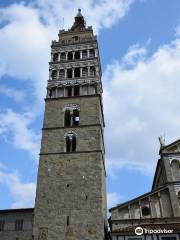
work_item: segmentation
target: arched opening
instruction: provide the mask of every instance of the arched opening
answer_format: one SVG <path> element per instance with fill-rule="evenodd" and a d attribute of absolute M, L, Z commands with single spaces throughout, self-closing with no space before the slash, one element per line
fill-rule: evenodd
<path fill-rule="evenodd" d="M 80 68 L 75 68 L 74 71 L 74 77 L 77 78 L 75 77 L 80 77 Z"/>
<path fill-rule="evenodd" d="M 76 136 L 72 134 L 68 135 L 66 137 L 66 152 L 75 152 L 76 150 Z"/>
<path fill-rule="evenodd" d="M 88 75 L 88 68 L 87 67 L 83 67 L 82 70 L 82 77 L 87 77 Z"/>
<path fill-rule="evenodd" d="M 70 110 L 66 110 L 64 116 L 64 123 L 65 127 L 70 126 L 71 126 L 71 117 Z"/>
<path fill-rule="evenodd" d="M 59 73 L 59 77 L 61 80 L 65 78 L 65 70 L 64 69 L 60 69 Z"/>
<path fill-rule="evenodd" d="M 58 60 L 58 53 L 55 53 L 53 56 L 53 62 L 57 62 Z"/>
<path fill-rule="evenodd" d="M 96 67 L 92 66 L 90 68 L 90 76 L 95 76 L 96 74 L 95 68 Z"/>
<path fill-rule="evenodd" d="M 73 109 L 73 124 L 74 126 L 78 126 L 79 124 L 79 110 L 75 109 L 74 111 Z"/>
<path fill-rule="evenodd" d="M 72 78 L 72 69 L 67 69 L 67 78 Z"/>
<path fill-rule="evenodd" d="M 87 58 L 87 50 L 83 50 L 82 53 L 82 57 L 83 59 Z"/>
<path fill-rule="evenodd" d="M 180 161 L 177 159 L 173 159 L 171 163 L 172 174 L 174 182 L 175 181 L 180 181 Z"/>
<path fill-rule="evenodd" d="M 72 52 L 68 52 L 68 60 L 72 60 L 73 58 L 73 53 Z"/>
<path fill-rule="evenodd" d="M 54 70 L 52 72 L 52 80 L 56 80 L 57 78 L 57 72 L 58 71 Z"/>
<path fill-rule="evenodd" d="M 80 51 L 76 51 L 75 54 L 75 59 L 80 59 Z"/>
<path fill-rule="evenodd" d="M 66 60 L 66 56 L 65 52 L 62 52 L 60 55 L 60 60 L 65 61 Z"/>
<path fill-rule="evenodd" d="M 79 96 L 80 94 L 80 90 L 79 86 L 74 86 L 74 96 Z"/>
<path fill-rule="evenodd" d="M 72 87 L 68 86 L 70 87 L 65 88 L 67 89 L 67 95 L 68 97 L 72 96 Z"/>
<path fill-rule="evenodd" d="M 89 52 L 89 56 L 90 58 L 94 58 L 95 56 L 95 50 L 94 49 L 90 49 Z"/>

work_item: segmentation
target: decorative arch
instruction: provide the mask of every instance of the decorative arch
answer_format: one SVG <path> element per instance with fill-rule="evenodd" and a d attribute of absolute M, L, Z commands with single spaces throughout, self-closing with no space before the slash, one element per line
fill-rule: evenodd
<path fill-rule="evenodd" d="M 173 159 L 172 159 L 170 163 L 171 167 L 171 170 L 174 182 L 175 181 L 180 181 L 180 160 L 175 158 Z"/>

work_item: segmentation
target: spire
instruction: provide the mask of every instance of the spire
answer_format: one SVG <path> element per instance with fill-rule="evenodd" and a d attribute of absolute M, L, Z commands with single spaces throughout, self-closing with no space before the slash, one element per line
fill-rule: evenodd
<path fill-rule="evenodd" d="M 71 30 L 76 31 L 82 30 L 85 29 L 85 21 L 83 15 L 81 13 L 81 9 L 78 9 L 78 12 L 76 16 L 75 17 L 75 21 L 71 29 Z"/>

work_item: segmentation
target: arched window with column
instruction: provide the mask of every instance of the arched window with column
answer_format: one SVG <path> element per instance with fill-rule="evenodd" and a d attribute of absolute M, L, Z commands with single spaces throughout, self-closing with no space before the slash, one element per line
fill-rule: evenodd
<path fill-rule="evenodd" d="M 76 134 L 73 132 L 67 132 L 69 133 L 65 134 L 65 151 L 68 153 L 72 152 L 76 152 Z"/>
<path fill-rule="evenodd" d="M 64 126 L 67 127 L 79 126 L 80 118 L 80 108 L 78 104 L 69 104 L 63 109 L 64 115 Z"/>

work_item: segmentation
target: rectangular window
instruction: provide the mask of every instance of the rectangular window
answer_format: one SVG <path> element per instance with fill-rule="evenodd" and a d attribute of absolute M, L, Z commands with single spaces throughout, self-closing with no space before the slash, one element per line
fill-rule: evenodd
<path fill-rule="evenodd" d="M 4 231 L 5 221 L 4 220 L 0 220 L 0 232 Z"/>
<path fill-rule="evenodd" d="M 23 220 L 21 219 L 17 219 L 15 222 L 15 231 L 22 231 L 23 229 Z"/>

